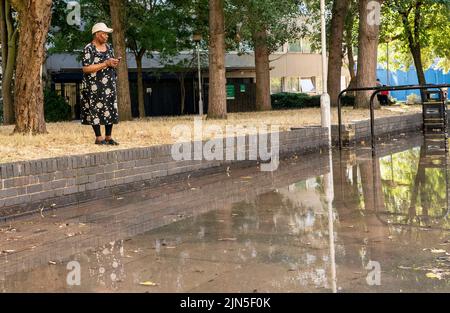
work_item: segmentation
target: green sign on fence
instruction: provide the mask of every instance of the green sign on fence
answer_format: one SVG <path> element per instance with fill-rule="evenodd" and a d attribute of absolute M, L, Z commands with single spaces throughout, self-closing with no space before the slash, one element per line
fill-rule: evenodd
<path fill-rule="evenodd" d="M 235 98 L 235 86 L 233 85 L 226 85 L 226 88 L 227 100 L 234 100 Z"/>

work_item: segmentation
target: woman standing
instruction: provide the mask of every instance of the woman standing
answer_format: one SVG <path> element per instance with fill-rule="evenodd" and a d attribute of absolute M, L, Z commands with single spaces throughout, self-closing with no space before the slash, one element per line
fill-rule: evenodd
<path fill-rule="evenodd" d="M 120 59 L 115 59 L 113 50 L 107 42 L 109 35 L 114 30 L 109 28 L 103 23 L 97 23 L 92 27 L 93 41 L 84 48 L 82 63 L 83 67 L 83 77 L 81 99 L 81 120 L 83 125 L 92 125 L 96 137 L 95 144 L 104 145 L 118 145 L 118 143 L 111 138 L 113 125 L 119 122 L 116 91 L 116 75 L 115 68 L 119 65 Z M 105 137 L 102 137 L 100 125 L 105 125 Z"/>

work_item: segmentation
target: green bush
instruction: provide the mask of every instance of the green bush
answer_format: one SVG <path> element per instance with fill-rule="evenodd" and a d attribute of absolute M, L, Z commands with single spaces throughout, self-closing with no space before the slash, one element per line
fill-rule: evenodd
<path fill-rule="evenodd" d="M 3 124 L 3 103 L 0 103 L 0 124 Z"/>
<path fill-rule="evenodd" d="M 271 95 L 272 105 L 273 109 L 282 109 L 303 108 L 320 107 L 320 96 L 310 96 L 306 94 L 302 93 L 279 93 Z"/>
<path fill-rule="evenodd" d="M 278 93 L 271 96 L 272 102 L 272 107 L 275 109 L 291 109 L 312 108 L 316 108 L 320 107 L 320 95 L 316 96 L 310 96 L 306 94 L 302 93 Z M 350 96 L 342 96 L 342 106 L 354 106 L 355 100 L 354 96 L 348 95 Z"/>
<path fill-rule="evenodd" d="M 64 98 L 53 91 L 49 89 L 44 89 L 44 110 L 45 118 L 46 122 L 51 122 L 66 121 L 71 120 L 71 109 L 70 105 L 66 102 Z"/>
<path fill-rule="evenodd" d="M 349 95 L 344 95 L 343 97 L 342 95 L 341 102 L 342 106 L 349 106 L 353 107 L 355 103 L 355 96 Z"/>

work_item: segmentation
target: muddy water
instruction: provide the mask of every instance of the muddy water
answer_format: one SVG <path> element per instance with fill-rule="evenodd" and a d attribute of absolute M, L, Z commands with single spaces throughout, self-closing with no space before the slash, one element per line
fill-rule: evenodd
<path fill-rule="evenodd" d="M 77 205 L 0 224 L 0 290 L 4 292 L 22 291 L 27 292 L 55 291 L 60 292 L 347 292 L 450 292 L 450 219 L 448 215 L 449 185 L 446 156 L 431 155 L 424 145 L 422 137 L 392 139 L 389 144 L 379 144 L 374 158 L 367 147 L 333 152 L 331 161 L 327 152 L 304 156 L 292 155 L 282 161 L 278 170 L 272 173 L 261 172 L 257 166 L 225 168 L 197 177 L 187 175 L 177 182 L 167 182 L 157 187 L 119 195 L 112 198 Z"/>

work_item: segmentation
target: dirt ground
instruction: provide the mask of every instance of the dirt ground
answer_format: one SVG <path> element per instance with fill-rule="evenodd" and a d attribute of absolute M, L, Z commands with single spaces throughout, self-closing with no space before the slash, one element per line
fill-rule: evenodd
<path fill-rule="evenodd" d="M 78 121 L 59 123 L 47 123 L 48 134 L 36 136 L 16 134 L 12 134 L 14 126 L 0 126 L 0 163 L 89 153 L 122 149 L 174 143 L 175 141 L 171 134 L 173 128 L 178 125 L 185 125 L 193 129 L 194 116 L 184 116 L 180 117 L 163 117 L 140 119 L 128 122 L 122 122 L 114 126 L 113 133 L 113 138 L 119 142 L 120 146 L 100 146 L 94 145 L 95 138 L 91 127 L 82 125 Z M 223 129 L 228 125 L 249 127 L 253 126 L 258 128 L 263 125 L 278 125 L 281 130 L 287 130 L 292 127 L 296 127 L 320 125 L 321 120 L 320 109 L 315 109 L 288 110 L 264 112 L 238 113 L 230 113 L 227 120 L 203 120 L 203 126 L 217 125 Z M 421 112 L 421 106 L 403 106 L 385 107 L 376 111 L 375 118 L 390 116 L 412 114 Z M 343 113 L 344 122 L 369 119 L 369 110 L 356 110 L 349 108 L 344 108 Z M 332 123 L 337 125 L 337 109 L 332 108 Z M 212 136 L 204 133 L 204 139 Z"/>

